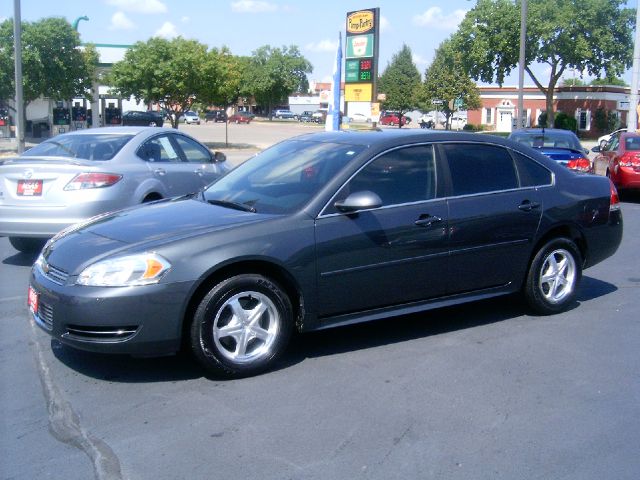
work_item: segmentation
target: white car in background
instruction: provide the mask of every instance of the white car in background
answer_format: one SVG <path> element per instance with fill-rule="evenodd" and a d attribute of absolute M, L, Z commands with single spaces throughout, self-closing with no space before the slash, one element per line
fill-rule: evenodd
<path fill-rule="evenodd" d="M 598 138 L 598 143 L 597 145 L 602 149 L 606 143 L 608 143 L 612 136 L 619 132 L 626 132 L 628 128 L 620 128 L 622 129 L 614 130 L 616 131 L 604 135 Z"/>
<path fill-rule="evenodd" d="M 181 119 L 183 121 L 187 124 L 195 124 L 200 125 L 201 120 L 200 119 L 197 113 L 196 113 L 192 111 L 185 111 Z"/>

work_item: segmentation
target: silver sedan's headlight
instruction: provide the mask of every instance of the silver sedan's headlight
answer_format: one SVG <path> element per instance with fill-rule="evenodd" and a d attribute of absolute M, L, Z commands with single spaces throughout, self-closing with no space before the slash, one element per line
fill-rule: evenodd
<path fill-rule="evenodd" d="M 91 265 L 82 271 L 75 284 L 87 286 L 110 286 L 108 287 L 147 285 L 157 283 L 167 271 L 171 268 L 171 264 L 161 256 L 153 253 L 141 253 L 143 254 L 132 255 L 103 260 Z"/>

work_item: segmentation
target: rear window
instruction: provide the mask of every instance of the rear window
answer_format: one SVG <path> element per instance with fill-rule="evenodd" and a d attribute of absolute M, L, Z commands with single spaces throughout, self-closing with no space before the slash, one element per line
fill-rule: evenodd
<path fill-rule="evenodd" d="M 636 151 L 640 150 L 640 137 L 627 137 L 625 140 L 625 149 L 629 151 Z"/>
<path fill-rule="evenodd" d="M 100 161 L 111 160 L 133 136 L 129 134 L 68 134 L 50 139 L 30 149 L 23 154 L 25 156 L 52 156 L 83 159 Z"/>
<path fill-rule="evenodd" d="M 509 138 L 518 142 L 519 143 L 535 148 L 565 148 L 577 150 L 581 150 L 582 148 L 578 139 L 569 133 L 557 132 L 516 132 L 511 134 Z"/>

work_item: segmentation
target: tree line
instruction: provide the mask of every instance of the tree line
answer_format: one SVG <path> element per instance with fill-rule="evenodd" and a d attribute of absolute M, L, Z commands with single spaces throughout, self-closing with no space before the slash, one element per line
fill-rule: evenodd
<path fill-rule="evenodd" d="M 173 114 L 173 126 L 177 127 L 178 116 L 195 104 L 226 106 L 234 104 L 242 97 L 252 97 L 269 113 L 292 93 L 306 93 L 308 89 L 307 75 L 314 70 L 295 45 L 278 48 L 264 45 L 247 56 L 234 56 L 227 47 L 211 48 L 197 41 L 179 37 L 171 40 L 156 38 L 134 44 L 100 82 L 111 86 L 114 93 L 150 104 L 154 103 Z M 449 119 L 455 108 L 472 109 L 481 107 L 476 81 L 502 85 L 506 77 L 519 66 L 520 0 L 477 0 L 475 6 L 469 10 L 457 30 L 437 48 L 433 61 L 422 76 L 413 61 L 410 48 L 405 45 L 394 56 L 378 80 L 378 91 L 387 95 L 381 107 L 403 113 L 413 109 L 432 110 L 435 102 L 442 102 L 442 110 Z M 597 77 L 597 81 L 620 83 L 619 76 L 631 66 L 635 9 L 626 8 L 624 0 L 528 0 L 527 34 L 525 71 L 546 98 L 548 123 L 554 125 L 553 96 L 564 75 L 571 70 Z M 59 100 L 90 96 L 90 88 L 97 71 L 98 54 L 92 45 L 81 46 L 78 34 L 65 19 L 48 18 L 35 22 L 23 22 L 23 54 L 24 98 L 27 103 L 43 96 Z M 11 19 L 0 22 L 0 101 L 14 97 L 13 63 L 13 25 Z M 537 63 L 548 67 L 542 76 L 532 67 Z"/>

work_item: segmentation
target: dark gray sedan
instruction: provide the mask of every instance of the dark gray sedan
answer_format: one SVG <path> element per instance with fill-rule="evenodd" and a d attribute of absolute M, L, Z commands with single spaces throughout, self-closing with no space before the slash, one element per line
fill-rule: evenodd
<path fill-rule="evenodd" d="M 27 252 L 42 248 L 44 241 L 66 227 L 99 214 L 151 201 L 198 191 L 230 170 L 222 153 L 213 154 L 203 145 L 188 135 L 171 128 L 131 127 L 106 127 L 78 131 L 56 136 L 25 152 L 22 156 L 4 161 L 0 168 L 0 235 L 8 236 L 14 248 Z"/>
<path fill-rule="evenodd" d="M 386 131 L 382 132 L 316 133 L 281 142 L 241 165 L 202 192 L 104 216 L 61 233 L 48 243 L 32 269 L 28 304 L 37 324 L 66 345 L 92 351 L 148 355 L 173 353 L 186 343 L 205 367 L 223 376 L 247 376 L 269 368 L 284 350 L 293 331 L 308 331 L 372 320 L 521 291 L 532 309 L 542 315 L 561 311 L 573 303 L 583 270 L 613 255 L 622 240 L 622 220 L 617 193 L 608 178 L 576 174 L 526 146 L 492 136 L 445 132 Z"/>

